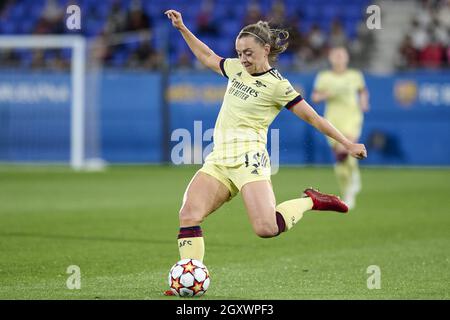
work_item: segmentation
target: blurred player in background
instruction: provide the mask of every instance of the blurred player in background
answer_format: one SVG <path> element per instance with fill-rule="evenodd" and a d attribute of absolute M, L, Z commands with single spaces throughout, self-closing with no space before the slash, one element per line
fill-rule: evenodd
<path fill-rule="evenodd" d="M 329 210 L 347 213 L 348 207 L 336 196 L 323 194 L 313 189 L 307 189 L 296 199 L 286 201 L 277 205 L 271 182 L 270 160 L 266 148 L 268 127 L 284 107 L 328 136 L 340 142 L 348 154 L 358 158 L 366 158 L 366 151 L 364 145 L 351 142 L 325 119 L 318 115 L 314 110 L 279 72 L 269 65 L 287 48 L 286 40 L 289 34 L 285 30 L 272 29 L 263 21 L 244 27 L 237 36 L 235 44 L 238 58 L 221 58 L 190 32 L 183 22 L 181 14 L 173 9 L 165 12 L 175 28 L 179 30 L 184 39 L 198 60 L 207 67 L 228 79 L 228 84 L 221 109 L 216 122 L 214 132 L 214 148 L 205 160 L 203 167 L 194 175 L 185 192 L 179 215 L 180 229 L 178 236 L 178 245 L 181 259 L 191 258 L 202 261 L 204 256 L 204 244 L 202 231 L 200 225 L 206 217 L 240 192 L 242 196 L 252 227 L 257 235 L 264 238 L 274 237 L 292 228 L 302 217 L 304 212 L 311 210 Z M 166 294 L 171 295 L 170 289 Z"/>
<path fill-rule="evenodd" d="M 324 117 L 330 122 L 351 141 L 355 143 L 359 140 L 363 123 L 363 112 L 368 112 L 368 91 L 366 87 L 363 75 L 360 71 L 348 68 L 349 56 L 345 47 L 333 47 L 329 53 L 329 61 L 331 65 L 331 70 L 322 71 L 317 75 L 314 86 L 312 97 L 313 102 L 318 103 L 322 101 L 326 101 L 326 107 Z M 356 197 L 361 188 L 361 181 L 357 159 L 350 156 L 348 152 L 342 144 L 331 138 L 327 139 L 335 155 L 336 160 L 335 167 L 335 172 L 343 199 L 350 209 L 354 208 Z"/>

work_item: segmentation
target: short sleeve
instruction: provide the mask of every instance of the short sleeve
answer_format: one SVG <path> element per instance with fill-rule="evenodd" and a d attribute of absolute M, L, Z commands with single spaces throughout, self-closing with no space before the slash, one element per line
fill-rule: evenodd
<path fill-rule="evenodd" d="M 325 75 L 321 72 L 319 72 L 316 77 L 314 82 L 313 89 L 319 91 L 325 90 L 327 86 L 326 87 Z"/>
<path fill-rule="evenodd" d="M 274 98 L 276 103 L 278 107 L 283 108 L 290 109 L 299 102 L 303 100 L 303 98 L 293 87 L 287 79 L 282 79 L 278 84 L 274 93 Z"/>
<path fill-rule="evenodd" d="M 238 59 L 234 58 L 223 58 L 220 62 L 220 68 L 222 73 L 224 77 L 229 78 L 229 76 L 241 71 L 241 64 Z"/>

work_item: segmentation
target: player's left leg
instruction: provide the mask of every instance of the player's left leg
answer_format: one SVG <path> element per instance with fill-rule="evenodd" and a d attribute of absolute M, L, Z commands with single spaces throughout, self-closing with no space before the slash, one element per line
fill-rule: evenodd
<path fill-rule="evenodd" d="M 335 196 L 324 194 L 312 189 L 306 189 L 304 196 L 296 199 L 286 201 L 277 205 L 275 199 L 271 183 L 267 180 L 248 182 L 242 187 L 241 191 L 245 206 L 251 223 L 256 234 L 261 237 L 266 238 L 277 236 L 282 232 L 287 231 L 293 227 L 303 216 L 304 212 L 311 210 L 323 210 L 330 211 L 347 212 L 348 208 L 340 199 Z"/>
<path fill-rule="evenodd" d="M 241 192 L 250 221 L 254 231 L 257 235 L 264 238 L 276 236 L 284 230 L 280 231 L 279 220 L 276 215 L 276 203 L 275 196 L 272 189 L 271 183 L 266 180 L 261 181 L 256 181 L 245 184 L 242 188 Z"/>

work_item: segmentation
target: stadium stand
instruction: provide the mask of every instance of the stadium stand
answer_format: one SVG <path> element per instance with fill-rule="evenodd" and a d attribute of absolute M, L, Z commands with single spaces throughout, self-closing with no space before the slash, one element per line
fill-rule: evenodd
<path fill-rule="evenodd" d="M 273 26 L 287 28 L 291 34 L 291 45 L 286 54 L 279 63 L 281 68 L 306 69 L 316 69 L 322 67 L 326 61 L 326 48 L 332 45 L 343 44 L 356 49 L 358 55 L 366 55 L 370 41 L 363 41 L 364 36 L 360 31 L 365 13 L 364 9 L 370 1 L 364 0 L 338 0 L 333 2 L 321 0 L 306 0 L 301 2 L 290 0 L 281 1 L 271 0 L 258 1 L 244 0 L 238 2 L 228 0 L 222 1 L 205 0 L 201 1 L 157 0 L 148 1 L 132 0 L 101 1 L 89 0 L 70 1 L 64 0 L 8 0 L 2 2 L 0 9 L 0 34 L 52 34 L 75 33 L 63 27 L 66 15 L 65 8 L 71 4 L 79 4 L 82 14 L 82 27 L 80 33 L 90 39 L 96 39 L 106 46 L 100 56 L 106 67 L 157 69 L 161 64 L 161 55 L 167 55 L 170 67 L 193 68 L 198 67 L 183 41 L 180 37 L 172 37 L 175 31 L 169 28 L 163 12 L 170 7 L 182 12 L 186 24 L 207 43 L 214 44 L 213 49 L 223 56 L 234 56 L 234 40 L 238 32 L 245 24 L 254 23 L 261 19 L 268 19 Z M 18 67 L 22 66 L 38 68 L 50 65 L 63 69 L 68 67 L 67 58 L 70 53 L 59 51 L 44 52 L 25 50 L 16 50 L 2 53 L 2 66 Z M 135 42 L 131 41 L 116 45 L 109 44 L 112 35 L 132 31 L 146 31 L 151 33 L 150 40 Z M 165 49 L 165 35 L 168 31 L 171 41 L 169 47 Z M 364 56 L 359 60 L 367 61 L 368 56 Z"/>

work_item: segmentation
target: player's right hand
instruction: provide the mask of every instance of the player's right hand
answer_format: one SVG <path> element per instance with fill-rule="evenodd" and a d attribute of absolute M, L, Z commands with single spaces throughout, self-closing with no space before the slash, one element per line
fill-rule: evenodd
<path fill-rule="evenodd" d="M 184 25 L 181 14 L 180 12 L 170 9 L 165 12 L 165 14 L 172 22 L 172 24 L 176 29 L 180 30 Z"/>

